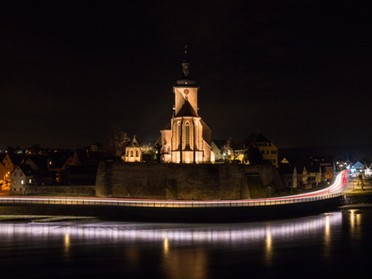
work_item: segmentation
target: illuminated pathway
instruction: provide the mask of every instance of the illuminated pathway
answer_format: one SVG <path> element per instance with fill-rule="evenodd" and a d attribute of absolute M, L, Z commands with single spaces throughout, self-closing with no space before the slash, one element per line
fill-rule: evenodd
<path fill-rule="evenodd" d="M 342 171 L 337 175 L 333 184 L 326 188 L 316 191 L 301 194 L 285 196 L 267 198 L 236 200 L 213 200 L 209 201 L 167 200 L 138 199 L 120 198 L 77 197 L 49 197 L 21 196 L 6 196 L 0 197 L 0 204 L 38 204 L 71 205 L 115 206 L 126 207 L 181 208 L 205 208 L 238 207 L 264 206 L 301 203 L 323 200 L 342 196 L 347 187 L 347 171 Z"/>

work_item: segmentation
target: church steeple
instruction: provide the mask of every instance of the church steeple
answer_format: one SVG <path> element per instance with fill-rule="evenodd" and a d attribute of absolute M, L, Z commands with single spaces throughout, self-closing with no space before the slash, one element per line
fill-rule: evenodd
<path fill-rule="evenodd" d="M 186 44 L 184 48 L 184 57 L 181 64 L 182 68 L 182 72 L 183 74 L 181 78 L 177 80 L 176 84 L 178 85 L 176 86 L 195 86 L 196 84 L 196 82 L 191 78 L 190 73 L 190 64 L 188 60 L 188 45 Z"/>
<path fill-rule="evenodd" d="M 185 45 L 184 54 L 184 58 L 182 64 L 182 69 L 183 75 L 184 77 L 188 77 L 190 73 L 190 63 L 188 62 L 187 55 L 187 51 L 188 45 Z"/>
<path fill-rule="evenodd" d="M 174 98 L 173 114 L 169 126 L 161 131 L 161 142 L 162 146 L 160 151 L 163 162 L 178 163 L 203 163 L 211 161 L 211 130 L 200 117 L 198 111 L 198 95 L 199 87 L 190 75 L 189 50 L 187 45 L 185 45 L 181 66 L 182 74 L 173 87 Z"/>

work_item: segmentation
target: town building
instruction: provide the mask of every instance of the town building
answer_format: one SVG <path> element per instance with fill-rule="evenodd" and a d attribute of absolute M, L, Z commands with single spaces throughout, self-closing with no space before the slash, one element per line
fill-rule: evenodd
<path fill-rule="evenodd" d="M 292 190 L 303 189 L 308 189 L 327 186 L 329 184 L 329 180 L 327 178 L 329 174 L 327 172 L 327 167 L 323 165 L 318 161 L 304 160 L 299 160 L 297 161 L 281 163 L 279 167 L 279 173 L 283 181 L 284 186 Z"/>
<path fill-rule="evenodd" d="M 10 179 L 6 179 L 9 177 L 10 173 L 9 174 L 2 162 L 0 162 L 0 191 L 2 191 L 8 189 L 6 186 L 7 186 L 5 181 Z"/>
<path fill-rule="evenodd" d="M 34 173 L 28 165 L 21 165 L 23 166 L 16 165 L 13 171 L 10 176 L 10 193 L 17 194 L 25 194 L 26 190 L 26 186 L 34 184 L 35 175 Z"/>
<path fill-rule="evenodd" d="M 233 162 L 233 161 L 238 160 L 243 163 L 243 159 L 237 156 L 240 154 L 236 151 L 239 150 L 238 145 L 230 138 L 226 140 L 212 140 L 211 147 L 212 153 L 214 156 L 214 160 L 212 160 L 216 163 Z"/>
<path fill-rule="evenodd" d="M 10 177 L 15 167 L 15 166 L 19 164 L 21 160 L 21 156 L 17 154 L 7 153 L 6 154 L 2 159 L 1 162 L 2 166 L 0 169 L 0 173 L 1 175 L 0 180 L 2 180 L 1 190 L 5 190 L 6 191 L 10 190 Z"/>
<path fill-rule="evenodd" d="M 135 135 L 134 134 L 133 138 L 129 144 L 125 147 L 125 151 L 123 157 L 122 155 L 122 160 L 125 162 L 141 162 L 142 160 L 142 152 L 141 147 L 137 140 Z"/>
<path fill-rule="evenodd" d="M 256 133 L 258 134 L 252 134 L 244 140 L 243 145 L 243 149 L 248 150 L 246 149 L 253 148 L 258 148 L 262 155 L 263 160 L 270 162 L 273 166 L 277 167 L 279 166 L 278 161 L 278 149 L 276 145 L 270 140 L 268 139 L 260 133 Z"/>

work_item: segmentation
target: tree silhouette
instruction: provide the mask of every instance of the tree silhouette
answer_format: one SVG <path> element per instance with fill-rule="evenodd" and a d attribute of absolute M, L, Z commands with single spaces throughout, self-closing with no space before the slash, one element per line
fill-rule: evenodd
<path fill-rule="evenodd" d="M 123 131 L 121 127 L 115 124 L 114 123 L 108 133 L 108 137 L 107 144 L 109 151 L 115 158 L 115 159 L 119 158 L 123 155 L 126 145 L 130 142 L 130 138 L 128 137 L 127 133 Z"/>
<path fill-rule="evenodd" d="M 258 147 L 252 146 L 248 148 L 245 154 L 246 159 L 248 160 L 250 164 L 259 164 L 263 162 L 263 158 L 262 154 L 259 149 Z"/>

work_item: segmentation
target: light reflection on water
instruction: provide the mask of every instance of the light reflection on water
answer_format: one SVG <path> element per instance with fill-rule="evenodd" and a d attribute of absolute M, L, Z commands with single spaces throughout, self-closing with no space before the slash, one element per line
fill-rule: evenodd
<path fill-rule="evenodd" d="M 0 235 L 12 235 L 16 234 L 20 235 L 43 236 L 43 237 L 60 235 L 64 236 L 66 246 L 70 246 L 70 238 L 75 238 L 94 239 L 98 238 L 105 239 L 116 239 L 130 241 L 134 240 L 149 241 L 153 242 L 156 241 L 166 242 L 164 246 L 168 247 L 170 241 L 183 243 L 190 242 L 194 243 L 199 242 L 224 242 L 235 243 L 248 242 L 260 240 L 264 240 L 269 248 L 271 242 L 276 239 L 300 236 L 308 233 L 323 232 L 326 238 L 329 238 L 331 227 L 340 226 L 342 222 L 342 215 L 340 211 L 316 216 L 280 221 L 228 224 L 188 224 L 142 223 L 110 222 L 74 223 L 69 222 L 47 223 L 13 223 L 9 224 L 5 223 L 0 225 Z"/>
<path fill-rule="evenodd" d="M 51 266 L 58 271 L 57 277 L 67 276 L 65 272 L 66 266 L 75 274 L 83 276 L 110 272 L 117 275 L 126 275 L 130 278 L 146 277 L 159 278 L 231 278 L 225 270 L 233 268 L 240 272 L 235 278 L 241 278 L 249 274 L 265 277 L 271 272 L 286 274 L 289 270 L 285 266 L 288 262 L 292 263 L 291 273 L 299 275 L 302 271 L 300 264 L 317 261 L 308 272 L 316 273 L 316 268 L 329 273 L 339 257 L 334 250 L 342 243 L 346 248 L 351 245 L 358 245 L 355 240 L 359 238 L 365 243 L 361 231 L 363 218 L 358 211 L 350 210 L 345 214 L 334 212 L 294 219 L 248 223 L 198 224 L 107 222 L 98 222 L 0 223 L 0 242 L 11 247 L 5 250 L 0 245 L 0 256 L 16 254 L 15 259 L 19 262 L 25 261 L 20 247 L 30 247 L 35 258 L 33 263 L 53 261 L 52 264 L 42 266 Z M 9 263 L 6 267 L 13 269 L 19 263 Z M 45 275 L 40 271 L 34 278 L 41 278 Z M 98 256 L 103 263 L 96 264 Z M 4 265 L 0 261 L 0 267 L 4 269 Z M 350 251 L 357 251 L 354 246 Z"/>

